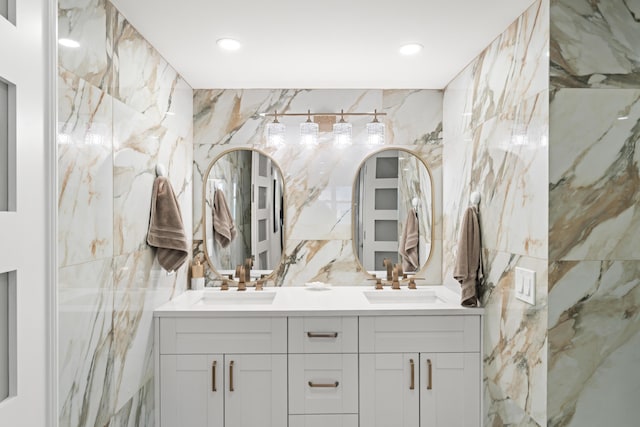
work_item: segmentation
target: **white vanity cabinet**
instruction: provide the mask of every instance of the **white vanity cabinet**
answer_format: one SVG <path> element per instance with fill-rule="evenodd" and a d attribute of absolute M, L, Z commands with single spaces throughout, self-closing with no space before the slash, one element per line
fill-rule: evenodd
<path fill-rule="evenodd" d="M 481 351 L 482 309 L 460 307 L 458 297 L 443 289 L 388 291 L 390 296 L 411 296 L 417 303 L 398 303 L 396 299 L 383 299 L 372 304 L 361 287 L 347 287 L 318 292 L 292 287 L 273 290 L 277 295 L 266 304 L 249 293 L 220 293 L 220 301 L 202 303 L 202 293 L 189 292 L 155 311 L 156 411 L 158 427 L 481 427 Z M 426 298 L 435 292 L 437 298 Z M 244 305 L 237 301 L 245 297 Z"/>
<path fill-rule="evenodd" d="M 286 318 L 177 318 L 160 318 L 156 336 L 159 340 L 159 410 L 161 427 L 244 427 L 265 426 L 278 427 L 287 425 L 287 365 Z"/>
<path fill-rule="evenodd" d="M 481 418 L 480 407 L 480 316 L 373 316 L 360 318 L 360 425 L 370 427 L 479 427 Z"/>

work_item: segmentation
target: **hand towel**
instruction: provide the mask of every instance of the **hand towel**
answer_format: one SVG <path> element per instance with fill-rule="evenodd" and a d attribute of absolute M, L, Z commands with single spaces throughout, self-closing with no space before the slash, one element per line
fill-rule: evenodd
<path fill-rule="evenodd" d="M 213 224 L 214 236 L 217 242 L 225 249 L 234 239 L 236 235 L 236 229 L 223 192 L 217 188 L 214 194 L 213 215 Z"/>
<path fill-rule="evenodd" d="M 418 271 L 419 267 L 419 225 L 416 210 L 412 208 L 406 219 L 402 236 L 399 248 L 399 252 L 403 259 L 402 266 L 404 271 Z"/>
<path fill-rule="evenodd" d="M 478 306 L 478 289 L 479 283 L 482 278 L 481 245 L 478 212 L 476 207 L 468 207 L 464 215 L 458 245 L 457 257 L 454 269 L 454 277 L 461 285 L 462 290 L 461 303 L 464 306 L 469 306 L 473 307 Z"/>
<path fill-rule="evenodd" d="M 157 248 L 157 257 L 160 264 L 168 272 L 177 270 L 185 261 L 188 256 L 188 242 L 185 233 L 179 205 L 170 182 L 167 177 L 160 176 L 155 179 L 152 192 L 151 213 L 147 241 L 149 245 Z"/>

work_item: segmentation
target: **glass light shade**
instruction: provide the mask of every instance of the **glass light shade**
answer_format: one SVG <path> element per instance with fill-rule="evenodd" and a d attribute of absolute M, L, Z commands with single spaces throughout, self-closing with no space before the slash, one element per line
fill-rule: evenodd
<path fill-rule="evenodd" d="M 385 124 L 377 121 L 367 123 L 366 128 L 367 128 L 368 142 L 369 145 L 383 145 L 385 138 Z"/>
<path fill-rule="evenodd" d="M 341 146 L 346 146 L 351 144 L 352 140 L 352 127 L 351 123 L 341 121 L 333 125 L 333 131 L 335 140 L 335 144 L 340 147 Z"/>
<path fill-rule="evenodd" d="M 319 125 L 309 120 L 300 124 L 300 131 L 301 143 L 305 146 L 313 146 L 318 144 L 318 139 Z"/>
<path fill-rule="evenodd" d="M 277 122 L 267 123 L 267 142 L 269 146 L 279 147 L 285 144 L 285 140 L 286 126 L 282 123 Z"/>

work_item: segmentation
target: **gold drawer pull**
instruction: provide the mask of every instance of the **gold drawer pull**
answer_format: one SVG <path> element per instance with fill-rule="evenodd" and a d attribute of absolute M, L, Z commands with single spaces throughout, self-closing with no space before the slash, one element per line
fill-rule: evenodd
<path fill-rule="evenodd" d="M 416 389 L 415 388 L 415 367 L 414 360 L 412 359 L 410 359 L 409 364 L 410 362 L 411 374 L 411 381 L 409 389 L 412 390 Z"/>
<path fill-rule="evenodd" d="M 427 390 L 432 390 L 432 364 L 431 359 L 427 359 L 428 375 L 428 379 Z"/>
<path fill-rule="evenodd" d="M 213 361 L 212 364 L 212 392 L 216 392 L 217 391 L 216 382 L 216 373 L 217 361 Z"/>
<path fill-rule="evenodd" d="M 233 373 L 234 361 L 230 361 L 229 370 L 229 391 L 232 392 L 234 391 L 233 377 Z"/>
<path fill-rule="evenodd" d="M 319 333 L 307 332 L 307 336 L 310 338 L 337 338 L 338 336 L 338 332 L 328 333 Z"/>
<path fill-rule="evenodd" d="M 337 388 L 339 384 L 338 380 L 333 383 L 314 383 L 311 381 L 309 381 L 308 384 L 310 387 L 319 388 Z"/>

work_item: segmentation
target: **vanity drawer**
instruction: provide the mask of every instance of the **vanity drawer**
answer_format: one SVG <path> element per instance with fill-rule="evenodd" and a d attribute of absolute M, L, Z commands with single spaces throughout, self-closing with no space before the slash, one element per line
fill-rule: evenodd
<path fill-rule="evenodd" d="M 289 334 L 289 353 L 357 353 L 358 349 L 358 324 L 357 317 L 295 317 L 289 318 L 288 324 Z"/>
<path fill-rule="evenodd" d="M 437 352 L 480 352 L 480 315 L 459 316 L 364 316 L 359 318 L 359 343 L 360 353 Z"/>
<path fill-rule="evenodd" d="M 295 354 L 289 356 L 289 413 L 293 415 L 300 414 L 354 414 L 358 412 L 358 354 Z"/>
<path fill-rule="evenodd" d="M 220 318 L 199 318 L 195 317 L 183 318 L 167 318 L 160 318 L 160 354 L 201 354 L 224 353 L 247 354 L 256 353 L 283 354 L 287 352 L 287 338 L 286 318 L 282 317 Z"/>
<path fill-rule="evenodd" d="M 328 415 L 289 415 L 289 427 L 358 427 L 358 414 L 330 414 Z"/>

